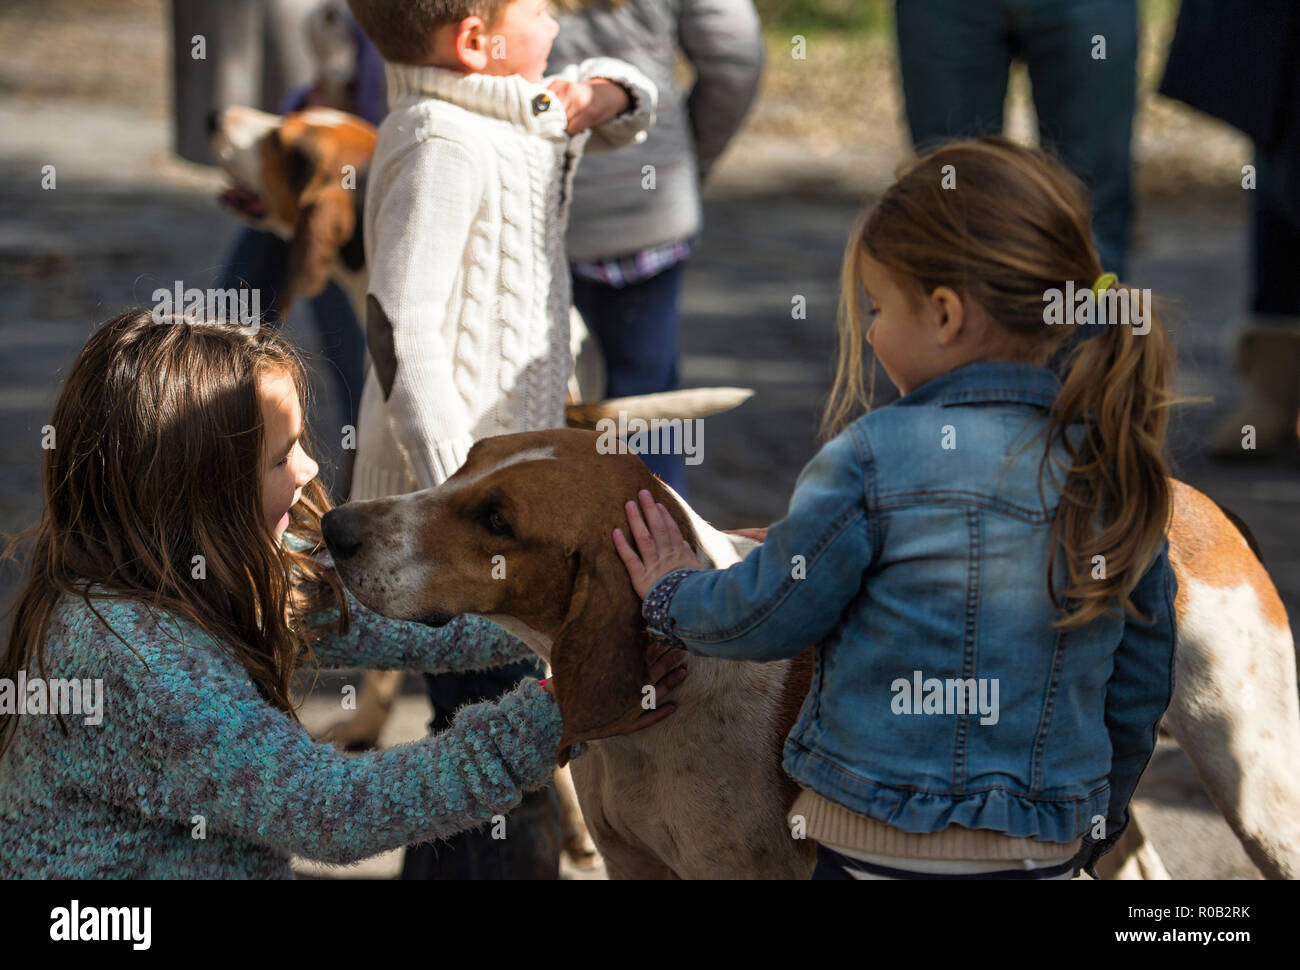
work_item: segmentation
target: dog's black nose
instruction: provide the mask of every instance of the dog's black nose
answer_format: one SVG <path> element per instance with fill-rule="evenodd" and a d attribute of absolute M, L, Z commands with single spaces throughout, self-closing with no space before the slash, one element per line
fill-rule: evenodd
<path fill-rule="evenodd" d="M 207 132 L 209 136 L 213 135 L 217 129 L 220 110 L 214 109 L 208 113 L 206 122 L 207 126 Z"/>
<path fill-rule="evenodd" d="M 327 512 L 322 519 L 322 532 L 327 546 L 336 562 L 350 558 L 360 550 L 362 543 L 359 516 L 353 511 L 345 507 L 340 507 Z"/>

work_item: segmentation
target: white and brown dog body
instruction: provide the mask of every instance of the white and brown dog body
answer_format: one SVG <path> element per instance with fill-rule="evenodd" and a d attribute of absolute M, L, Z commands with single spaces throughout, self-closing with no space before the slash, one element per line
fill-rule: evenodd
<path fill-rule="evenodd" d="M 484 614 L 517 636 L 552 664 L 564 726 L 559 761 L 575 741 L 593 739 L 636 717 L 647 676 L 644 653 L 648 641 L 639 601 L 610 539 L 627 497 L 646 487 L 672 514 L 685 537 L 713 568 L 741 560 L 755 541 L 715 530 L 632 455 L 598 455 L 596 434 L 572 428 L 486 438 L 474 445 L 463 468 L 439 488 L 341 507 L 325 516 L 325 533 L 342 579 L 364 604 L 387 615 L 439 624 L 460 613 Z M 675 693 L 678 712 L 650 730 L 591 741 L 591 750 L 571 766 L 586 821 L 614 877 L 808 877 L 812 866 L 812 844 L 792 838 L 784 820 L 798 790 L 781 769 L 781 749 L 811 682 L 811 650 L 791 661 L 758 664 L 691 657 L 687 677 Z M 1212 798 L 1265 876 L 1300 877 L 1300 715 L 1290 629 L 1273 585 L 1243 537 L 1212 501 L 1184 484 L 1175 483 L 1170 557 L 1179 579 L 1176 690 L 1164 723 L 1193 760 Z M 1099 871 L 1107 875 L 1165 877 L 1163 867 L 1137 826 Z M 493 578 L 493 565 L 504 563 L 505 577 Z"/>

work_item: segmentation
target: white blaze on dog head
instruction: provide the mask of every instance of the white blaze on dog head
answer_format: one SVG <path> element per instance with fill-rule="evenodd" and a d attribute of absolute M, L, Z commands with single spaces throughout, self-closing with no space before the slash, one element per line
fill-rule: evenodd
<path fill-rule="evenodd" d="M 606 735 L 610 727 L 635 719 L 648 675 L 645 654 L 649 643 L 637 595 L 611 538 L 614 527 L 628 531 L 623 504 L 644 487 L 670 511 L 687 540 L 698 550 L 701 543 L 683 503 L 632 454 L 600 454 L 598 433 L 575 428 L 488 437 L 474 444 L 462 468 L 438 488 L 387 499 L 347 504 L 325 516 L 325 535 L 343 581 L 364 604 L 386 615 L 439 625 L 464 612 L 490 617 L 550 660 L 565 725 L 560 760 L 573 742 Z"/>

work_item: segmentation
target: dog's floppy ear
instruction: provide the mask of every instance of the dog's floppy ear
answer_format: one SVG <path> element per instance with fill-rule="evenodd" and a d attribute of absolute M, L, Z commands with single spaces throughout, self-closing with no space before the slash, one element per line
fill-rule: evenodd
<path fill-rule="evenodd" d="M 556 762 L 561 767 L 568 762 L 573 743 L 607 736 L 641 715 L 642 688 L 648 683 L 649 671 L 645 656 L 649 640 L 640 612 L 640 602 L 611 541 L 584 546 L 577 554 L 578 560 L 568 614 L 552 645 L 550 655 L 556 694 L 564 723 Z"/>
<path fill-rule="evenodd" d="M 288 302 L 318 296 L 328 282 L 340 249 L 352 237 L 355 226 L 355 213 L 349 191 L 340 189 L 320 192 L 302 201 L 289 252 L 289 267 Z"/>

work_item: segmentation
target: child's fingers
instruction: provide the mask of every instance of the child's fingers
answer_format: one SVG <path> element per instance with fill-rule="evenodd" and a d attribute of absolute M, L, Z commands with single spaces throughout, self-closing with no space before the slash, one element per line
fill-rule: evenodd
<path fill-rule="evenodd" d="M 620 529 L 615 529 L 613 533 L 614 544 L 619 555 L 635 584 L 644 573 L 644 566 L 636 551 L 632 549 L 627 540 L 623 535 Z"/>
<path fill-rule="evenodd" d="M 638 498 L 641 504 L 643 513 L 651 535 L 655 543 L 656 554 L 661 557 L 669 553 L 671 547 L 670 536 L 651 494 L 648 490 L 643 489 L 638 492 Z"/>
<path fill-rule="evenodd" d="M 631 503 L 637 512 L 637 517 L 644 525 L 648 546 L 642 558 L 652 557 L 657 560 L 665 551 L 665 547 L 662 524 L 658 520 L 657 511 L 645 490 L 640 490 L 637 497 L 639 504 Z"/>
<path fill-rule="evenodd" d="M 698 556 L 684 537 L 674 518 L 661 503 L 656 503 L 656 510 L 659 516 L 663 533 L 662 539 L 664 552 L 698 560 Z"/>
<path fill-rule="evenodd" d="M 680 647 L 663 651 L 650 665 L 650 682 L 657 684 L 686 660 L 687 652 Z"/>
<path fill-rule="evenodd" d="M 688 675 L 685 666 L 679 666 L 654 683 L 654 704 L 658 707 L 669 701 L 672 693 Z"/>
<path fill-rule="evenodd" d="M 637 550 L 642 560 L 653 559 L 656 555 L 656 544 L 648 529 L 636 502 L 630 500 L 625 503 L 625 512 L 627 516 L 629 527 L 636 544 Z"/>
<path fill-rule="evenodd" d="M 668 534 L 671 540 L 674 545 L 689 545 L 685 540 L 675 520 L 661 503 L 656 503 L 658 509 L 665 523 Z"/>
<path fill-rule="evenodd" d="M 678 667 L 654 684 L 653 699 L 654 707 L 643 711 L 628 729 L 627 733 L 632 733 L 650 726 L 670 715 L 676 708 L 676 703 L 670 699 L 672 693 L 686 677 L 686 667 Z"/>
<path fill-rule="evenodd" d="M 685 666 L 679 666 L 654 683 L 651 696 L 654 707 L 646 709 L 636 723 L 653 723 L 652 715 L 666 707 L 673 707 L 672 694 L 687 676 L 687 672 Z"/>
<path fill-rule="evenodd" d="M 676 710 L 676 706 L 673 702 L 662 705 L 658 705 L 656 709 L 643 712 L 625 733 L 633 733 L 649 727 L 669 716 Z"/>

